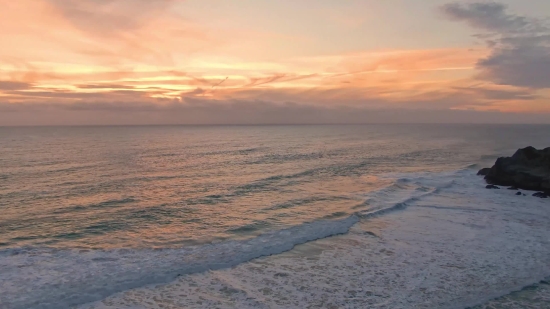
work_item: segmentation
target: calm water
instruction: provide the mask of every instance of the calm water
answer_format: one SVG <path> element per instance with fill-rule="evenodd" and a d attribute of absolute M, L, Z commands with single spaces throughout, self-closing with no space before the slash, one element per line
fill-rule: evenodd
<path fill-rule="evenodd" d="M 366 125 L 362 126 L 257 126 L 233 127 L 68 127 L 0 128 L 0 246 L 6 248 L 29 246 L 65 248 L 162 248 L 250 237 L 268 231 L 326 218 L 340 218 L 370 206 L 365 201 L 365 193 L 389 185 L 389 180 L 379 176 L 391 173 L 455 170 L 483 160 L 490 161 L 496 156 L 526 145 L 542 146 L 548 139 L 548 126 Z"/>

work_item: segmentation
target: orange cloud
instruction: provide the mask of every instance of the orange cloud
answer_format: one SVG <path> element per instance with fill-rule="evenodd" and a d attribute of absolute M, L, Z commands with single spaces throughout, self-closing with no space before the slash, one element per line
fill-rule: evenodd
<path fill-rule="evenodd" d="M 105 101 L 112 99 L 125 100 L 168 98 L 175 99 L 192 96 L 215 98 L 219 100 L 242 99 L 259 99 L 277 102 L 302 102 L 324 104 L 332 102 L 352 102 L 356 105 L 366 100 L 373 102 L 380 98 L 386 105 L 394 101 L 396 106 L 406 102 L 426 102 L 460 92 L 465 96 L 476 96 L 475 91 L 459 86 L 466 83 L 476 60 L 483 55 L 484 50 L 452 49 L 425 50 L 369 52 L 300 59 L 265 64 L 266 69 L 259 70 L 244 62 L 242 67 L 226 66 L 222 60 L 217 66 L 195 67 L 196 72 L 185 72 L 178 70 L 154 70 L 150 67 L 132 71 L 105 71 L 93 66 L 52 66 L 50 72 L 41 72 L 37 69 L 19 72 L 15 70 L 0 78 L 7 80 L 11 77 L 20 76 L 19 82 L 32 82 L 32 88 L 11 90 L 8 94 L 22 100 L 52 99 L 57 98 L 66 100 L 83 101 L 91 99 Z M 484 98 L 481 93 L 477 93 L 476 102 L 489 104 L 491 99 L 509 100 L 517 97 Z M 270 67 L 279 68 L 285 72 L 271 72 Z M 523 96 L 526 101 L 532 96 Z"/>
<path fill-rule="evenodd" d="M 369 50 L 328 54 L 281 56 L 278 52 L 291 42 L 308 42 L 306 38 L 294 37 L 247 27 L 213 28 L 211 24 L 199 22 L 179 10 L 186 1 L 172 0 L 20 0 L 7 2 L 0 14 L 4 26 L 0 30 L 0 104 L 52 104 L 61 102 L 67 105 L 92 107 L 96 104 L 134 103 L 138 105 L 184 103 L 191 99 L 209 99 L 215 102 L 262 101 L 280 104 L 291 102 L 325 107 L 344 106 L 367 108 L 413 108 L 497 110 L 518 112 L 533 111 L 550 112 L 547 104 L 550 94 L 541 90 L 487 83 L 479 85 L 477 65 L 491 53 L 491 48 L 457 48 Z M 366 19 L 332 13 L 330 20 L 347 28 L 360 27 Z"/>

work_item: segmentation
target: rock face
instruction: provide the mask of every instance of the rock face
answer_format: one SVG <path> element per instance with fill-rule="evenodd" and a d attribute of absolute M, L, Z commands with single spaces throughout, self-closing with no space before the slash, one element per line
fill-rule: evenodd
<path fill-rule="evenodd" d="M 494 166 L 488 170 L 483 169 L 477 174 L 485 175 L 485 179 L 488 184 L 504 186 L 512 186 L 519 189 L 539 191 L 550 192 L 550 147 L 542 150 L 538 150 L 532 147 L 520 149 L 511 157 L 504 157 L 498 158 Z"/>
<path fill-rule="evenodd" d="M 484 176 L 488 175 L 491 169 L 492 168 L 484 168 L 480 170 L 477 174 L 479 176 Z"/>

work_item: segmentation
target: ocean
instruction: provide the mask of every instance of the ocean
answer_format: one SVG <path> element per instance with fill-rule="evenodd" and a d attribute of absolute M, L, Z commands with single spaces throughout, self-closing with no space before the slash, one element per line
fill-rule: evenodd
<path fill-rule="evenodd" d="M 236 126 L 5 127 L 0 128 L 0 308 L 311 308 L 466 308 L 506 294 L 550 275 L 548 262 L 550 227 L 548 202 L 528 196 L 516 200 L 508 190 L 485 190 L 482 179 L 474 175 L 478 168 L 491 166 L 497 157 L 512 154 L 518 147 L 550 147 L 550 126 L 524 125 L 370 125 Z"/>

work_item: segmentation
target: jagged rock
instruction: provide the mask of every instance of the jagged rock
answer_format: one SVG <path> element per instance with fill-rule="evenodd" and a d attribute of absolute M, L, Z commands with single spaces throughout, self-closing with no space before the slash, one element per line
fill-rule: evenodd
<path fill-rule="evenodd" d="M 501 189 L 497 186 L 493 185 L 488 185 L 487 184 L 486 189 Z"/>
<path fill-rule="evenodd" d="M 490 169 L 485 177 L 486 182 L 491 185 L 510 186 L 525 190 L 542 191 L 550 192 L 550 147 L 542 150 L 538 150 L 532 147 L 520 149 L 511 157 L 504 157 L 498 158 L 494 166 Z"/>
<path fill-rule="evenodd" d="M 488 175 L 491 169 L 492 168 L 484 168 L 480 170 L 479 170 L 477 174 L 479 176 L 484 176 Z"/>
<path fill-rule="evenodd" d="M 549 197 L 546 193 L 542 192 L 537 192 L 533 194 L 533 196 L 541 198 L 547 198 Z"/>
<path fill-rule="evenodd" d="M 520 192 L 518 192 L 514 195 L 521 196 L 522 196 L 522 193 Z"/>

